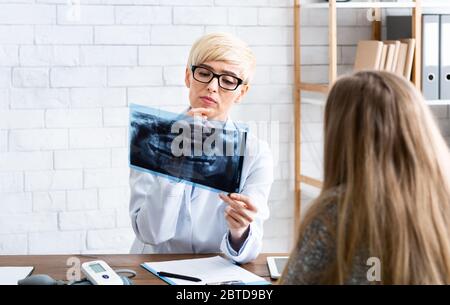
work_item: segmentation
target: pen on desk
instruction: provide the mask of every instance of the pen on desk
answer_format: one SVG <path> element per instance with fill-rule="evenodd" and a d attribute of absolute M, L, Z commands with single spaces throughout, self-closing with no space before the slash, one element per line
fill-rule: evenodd
<path fill-rule="evenodd" d="M 163 271 L 161 271 L 156 273 L 160 276 L 161 276 L 173 278 L 176 278 L 191 281 L 196 282 L 200 282 L 201 280 L 201 279 L 189 276 L 177 274 L 165 272 Z"/>
<path fill-rule="evenodd" d="M 232 280 L 228 281 L 218 282 L 207 283 L 206 285 L 244 285 L 245 283 L 243 281 L 239 280 Z"/>

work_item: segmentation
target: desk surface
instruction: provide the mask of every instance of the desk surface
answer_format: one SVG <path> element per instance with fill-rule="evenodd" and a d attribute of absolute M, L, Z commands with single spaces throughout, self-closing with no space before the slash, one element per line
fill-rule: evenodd
<path fill-rule="evenodd" d="M 134 284 L 139 285 L 165 285 L 166 283 L 141 267 L 140 264 L 146 262 L 151 262 L 195 258 L 210 257 L 218 254 L 204 254 L 200 255 L 184 254 L 153 254 L 131 255 L 123 254 L 125 255 L 31 255 L 9 256 L 0 256 L 0 266 L 35 266 L 33 274 L 47 274 L 57 280 L 65 280 L 67 272 L 72 265 L 67 263 L 70 257 L 79 258 L 81 263 L 88 261 L 99 260 L 103 260 L 109 264 L 113 269 L 131 269 L 137 272 L 137 276 L 132 279 Z M 267 254 L 262 254 L 254 261 L 240 266 L 273 283 L 276 281 L 270 279 L 269 272 L 266 261 L 266 256 L 278 256 L 287 254 Z"/>

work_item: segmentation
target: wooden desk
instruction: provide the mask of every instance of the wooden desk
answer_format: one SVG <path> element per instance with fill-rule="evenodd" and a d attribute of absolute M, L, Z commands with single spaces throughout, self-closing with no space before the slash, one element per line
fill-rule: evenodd
<path fill-rule="evenodd" d="M 67 264 L 68 258 L 72 257 L 79 258 L 81 263 L 88 261 L 98 260 L 103 260 L 109 264 L 113 269 L 131 269 L 137 272 L 137 276 L 132 279 L 134 284 L 139 285 L 166 285 L 166 283 L 146 270 L 139 265 L 145 262 L 150 262 L 207 257 L 216 255 L 218 254 L 204 254 L 200 255 L 184 254 L 144 254 L 142 255 L 31 255 L 9 256 L 0 256 L 0 266 L 35 266 L 33 274 L 47 274 L 53 278 L 59 280 L 66 280 L 66 273 L 72 266 Z M 243 268 L 260 276 L 273 283 L 276 283 L 270 277 L 266 261 L 266 256 L 278 256 L 287 254 L 261 254 L 257 259 L 250 263 L 242 265 Z"/>

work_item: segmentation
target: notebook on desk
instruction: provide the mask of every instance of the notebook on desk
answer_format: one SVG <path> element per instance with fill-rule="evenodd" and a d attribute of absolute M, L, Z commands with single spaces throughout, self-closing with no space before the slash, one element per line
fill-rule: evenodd
<path fill-rule="evenodd" d="M 240 281 L 246 285 L 267 285 L 272 284 L 263 278 L 252 273 L 238 266 L 229 260 L 219 256 L 205 258 L 193 259 L 177 260 L 157 262 L 148 262 L 141 264 L 141 266 L 171 285 L 202 285 L 222 283 L 232 281 Z M 183 275 L 200 279 L 198 282 L 190 281 L 177 278 L 167 277 L 158 275 L 158 272 L 165 272 Z"/>
<path fill-rule="evenodd" d="M 0 285 L 17 285 L 19 280 L 21 280 L 28 276 L 33 272 L 34 268 L 35 267 L 29 266 L 24 267 L 20 266 L 21 267 L 0 267 Z"/>

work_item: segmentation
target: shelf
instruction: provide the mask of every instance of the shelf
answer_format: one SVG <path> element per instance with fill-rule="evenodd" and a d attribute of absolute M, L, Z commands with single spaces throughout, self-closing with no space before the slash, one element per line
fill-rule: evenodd
<path fill-rule="evenodd" d="M 298 87 L 301 90 L 312 92 L 327 93 L 328 93 L 329 88 L 328 84 L 307 83 L 302 83 L 304 82 L 300 83 Z"/>
<path fill-rule="evenodd" d="M 410 1 L 412 2 L 336 2 L 336 9 L 352 9 L 359 8 L 363 9 L 368 8 L 415 8 L 417 3 Z M 450 1 L 446 2 L 422 2 L 421 7 L 424 8 L 450 8 Z M 329 3 L 323 2 L 318 3 L 310 3 L 300 4 L 301 8 L 321 9 L 325 9 L 329 8 Z"/>
<path fill-rule="evenodd" d="M 319 188 L 322 188 L 322 182 L 319 180 L 318 179 L 307 176 L 301 175 L 300 178 L 300 182 L 309 185 Z"/>
<path fill-rule="evenodd" d="M 450 8 L 450 1 L 442 2 L 433 2 L 429 3 L 422 0 L 422 4 L 421 7 L 424 8 Z"/>
<path fill-rule="evenodd" d="M 434 105 L 450 105 L 450 100 L 428 100 L 426 101 L 427 105 L 433 106 Z"/>
<path fill-rule="evenodd" d="M 294 101 L 295 119 L 295 162 L 295 224 L 298 225 L 300 221 L 301 193 L 303 188 L 310 186 L 322 188 L 322 182 L 316 178 L 301 175 L 301 137 L 302 121 L 301 117 L 302 105 L 313 105 L 323 107 L 326 103 L 326 96 L 321 96 L 328 94 L 332 84 L 335 80 L 337 72 L 337 21 L 340 9 L 405 9 L 412 14 L 412 33 L 417 43 L 415 50 L 414 71 L 413 83 L 418 87 L 421 82 L 421 47 L 416 47 L 421 45 L 421 30 L 422 26 L 421 17 L 424 12 L 433 11 L 439 11 L 446 8 L 450 9 L 450 0 L 434 1 L 431 2 L 426 0 L 419 1 L 409 0 L 398 0 L 401 2 L 384 2 L 378 1 L 370 2 L 362 0 L 355 0 L 351 2 L 333 2 L 333 9 L 328 11 L 328 34 L 329 62 L 328 66 L 329 70 L 328 77 L 330 84 L 305 83 L 301 81 L 302 64 L 300 48 L 300 36 L 301 24 L 300 20 L 302 9 L 329 9 L 331 4 L 324 1 L 315 0 L 315 2 L 304 0 L 295 0 L 293 9 L 294 19 L 294 65 L 295 87 Z M 430 100 L 425 103 L 430 106 L 437 105 L 450 105 L 450 100 Z M 372 37 L 376 37 L 379 24 L 372 24 Z"/>
<path fill-rule="evenodd" d="M 362 8 L 360 9 L 369 8 L 416 8 L 416 2 L 337 2 L 335 7 L 339 9 L 343 9 Z M 299 4 L 303 8 L 311 8 L 324 9 L 329 8 L 329 3 L 324 2 L 320 3 L 311 3 Z M 426 7 L 423 4 L 422 7 Z"/>
<path fill-rule="evenodd" d="M 319 106 L 325 106 L 326 100 L 324 99 L 315 98 L 307 97 L 301 97 L 301 102 L 305 104 L 309 104 Z M 450 105 L 450 100 L 426 100 L 426 104 L 430 106 L 443 105 Z"/>

